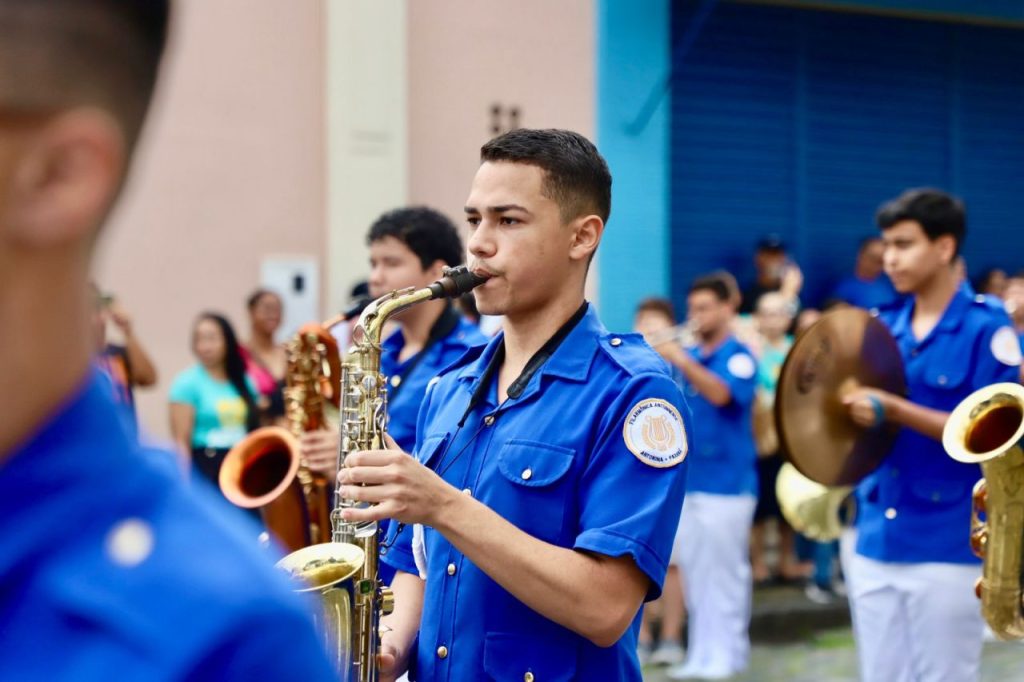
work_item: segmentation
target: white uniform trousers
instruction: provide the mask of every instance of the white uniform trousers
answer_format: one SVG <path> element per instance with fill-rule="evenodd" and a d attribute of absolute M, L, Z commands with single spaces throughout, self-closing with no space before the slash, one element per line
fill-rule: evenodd
<path fill-rule="evenodd" d="M 672 672 L 674 676 L 688 676 L 714 679 L 728 677 L 747 668 L 750 650 L 749 627 L 751 613 L 752 579 L 749 557 L 749 538 L 757 498 L 749 495 L 719 495 L 695 492 L 686 494 L 673 553 L 680 566 L 689 617 L 687 662 Z"/>
<path fill-rule="evenodd" d="M 849 595 L 862 682 L 971 682 L 979 679 L 984 626 L 974 585 L 981 572 L 979 566 L 947 563 L 901 563 L 879 562 L 855 553 L 847 566 Z"/>

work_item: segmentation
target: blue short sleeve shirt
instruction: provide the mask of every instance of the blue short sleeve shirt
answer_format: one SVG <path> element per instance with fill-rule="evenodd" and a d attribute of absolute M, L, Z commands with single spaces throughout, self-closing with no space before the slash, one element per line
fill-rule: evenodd
<path fill-rule="evenodd" d="M 636 335 L 610 335 L 590 308 L 518 397 L 498 406 L 494 385 L 468 414 L 470 400 L 502 338 L 472 352 L 430 389 L 419 420 L 420 438 L 417 456 L 450 484 L 474 496 L 523 531 L 552 545 L 616 557 L 629 555 L 650 581 L 649 599 L 658 596 L 666 570 L 684 494 L 690 420 L 684 400 L 665 363 Z M 427 563 L 426 591 L 416 659 L 420 680 L 524 679 L 528 672 L 538 680 L 642 680 L 635 650 L 640 615 L 617 644 L 604 649 L 531 610 L 471 563 L 439 533 L 427 527 L 424 534 Z M 410 546 L 411 531 L 404 530 L 384 559 L 400 570 L 416 574 Z"/>
<path fill-rule="evenodd" d="M 164 453 L 144 451 L 134 444 L 122 427 L 108 389 L 96 375 L 30 440 L 0 463 L 0 518 L 5 526 L 0 538 L 0 680 L 249 680 L 336 679 L 312 628 L 312 603 L 297 597 L 255 540 L 259 529 L 203 487 L 187 488 L 179 476 L 157 461 Z"/>
<path fill-rule="evenodd" d="M 900 430 L 893 448 L 880 467 L 857 486 L 858 553 L 876 560 L 894 562 L 940 562 L 970 564 L 978 561 L 969 548 L 968 537 L 972 487 L 981 476 L 980 466 L 957 462 L 947 455 L 940 442 L 905 427 Z M 961 288 L 953 297 L 939 322 L 926 337 L 918 341 L 911 328 L 914 299 L 880 311 L 879 316 L 894 336 L 903 358 L 908 400 L 927 407 L 949 412 L 973 391 L 996 382 L 1017 381 L 1021 354 L 1009 317 L 1002 307 Z"/>
<path fill-rule="evenodd" d="M 697 347 L 688 348 L 687 352 L 728 386 L 730 394 L 730 403 L 718 407 L 701 395 L 692 385 L 688 385 L 685 391 L 687 401 L 693 412 L 694 434 L 694 446 L 687 487 L 687 491 L 724 495 L 757 495 L 756 450 L 753 435 L 752 412 L 757 380 L 757 363 L 749 350 L 734 337 L 730 337 L 706 355 Z"/>
<path fill-rule="evenodd" d="M 382 342 L 381 363 L 381 372 L 389 378 L 388 433 L 405 452 L 412 452 L 416 442 L 416 420 L 429 382 L 457 360 L 472 346 L 485 343 L 486 339 L 476 326 L 460 316 L 452 331 L 422 351 L 422 359 L 415 356 L 399 363 L 398 358 L 405 343 L 401 329 L 397 330 Z"/>

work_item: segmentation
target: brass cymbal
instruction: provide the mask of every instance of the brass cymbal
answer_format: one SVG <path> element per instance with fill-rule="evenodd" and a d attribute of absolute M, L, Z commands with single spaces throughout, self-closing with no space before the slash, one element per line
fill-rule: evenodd
<path fill-rule="evenodd" d="M 879 428 L 865 429 L 854 424 L 842 402 L 843 396 L 860 387 L 873 387 L 899 395 L 906 394 L 902 360 L 896 342 L 883 324 L 862 309 L 849 307 L 828 312 L 797 339 L 789 353 L 780 374 L 775 401 L 775 420 L 782 450 L 787 459 L 805 476 L 826 486 L 854 485 L 877 467 L 890 450 L 898 430 L 897 425 L 887 424 Z"/>

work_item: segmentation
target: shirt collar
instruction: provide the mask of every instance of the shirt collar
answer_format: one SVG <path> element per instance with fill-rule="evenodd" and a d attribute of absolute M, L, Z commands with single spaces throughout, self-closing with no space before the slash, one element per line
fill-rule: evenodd
<path fill-rule="evenodd" d="M 959 329 L 974 297 L 972 289 L 967 285 L 961 285 L 955 292 L 935 328 L 928 336 L 930 337 L 937 332 L 954 332 Z M 905 334 L 911 333 L 911 322 L 915 304 L 915 297 L 909 297 L 894 319 L 891 328 L 891 332 L 894 337 L 899 337 Z"/>
<path fill-rule="evenodd" d="M 466 331 L 473 326 L 460 314 L 458 322 L 451 332 L 439 339 L 426 350 L 435 347 L 468 347 L 472 345 L 465 340 Z M 394 332 L 385 338 L 381 343 L 382 350 L 386 353 L 392 353 L 395 358 L 405 345 L 405 340 L 402 327 L 398 325 Z"/>
<path fill-rule="evenodd" d="M 598 318 L 593 305 L 588 303 L 587 311 L 579 322 L 566 337 L 548 360 L 537 373 L 538 375 L 558 377 L 569 380 L 582 381 L 587 378 L 597 346 L 597 339 L 608 332 Z M 480 379 L 504 337 L 503 331 L 490 340 L 477 358 L 468 364 L 457 373 L 456 377 L 459 382 L 474 382 Z M 534 377 L 521 398 L 534 392 L 539 380 Z"/>
<path fill-rule="evenodd" d="M 733 346 L 737 343 L 734 336 L 729 333 L 721 343 L 705 355 L 701 346 L 698 344 L 691 347 L 692 354 L 705 363 L 710 363 L 713 359 L 721 354 L 728 352 L 731 354 Z"/>

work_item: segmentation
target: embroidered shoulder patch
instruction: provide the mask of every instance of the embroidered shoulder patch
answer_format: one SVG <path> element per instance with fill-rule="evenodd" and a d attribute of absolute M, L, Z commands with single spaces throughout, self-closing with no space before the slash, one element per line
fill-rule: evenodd
<path fill-rule="evenodd" d="M 628 413 L 623 428 L 623 435 L 626 446 L 640 461 L 652 467 L 663 468 L 671 467 L 683 461 L 688 451 L 688 442 L 682 417 L 674 406 L 662 399 L 647 399 L 636 404 Z"/>
<path fill-rule="evenodd" d="M 1002 363 L 1011 366 L 1017 366 L 1021 364 L 1022 360 L 1022 354 L 1020 340 L 1016 332 L 1010 326 L 1003 326 L 994 333 L 991 342 L 991 350 L 996 359 Z"/>
<path fill-rule="evenodd" d="M 756 364 L 750 355 L 741 352 L 735 354 L 730 357 L 727 363 L 727 370 L 734 376 L 740 379 L 749 379 L 754 376 L 756 369 Z"/>

